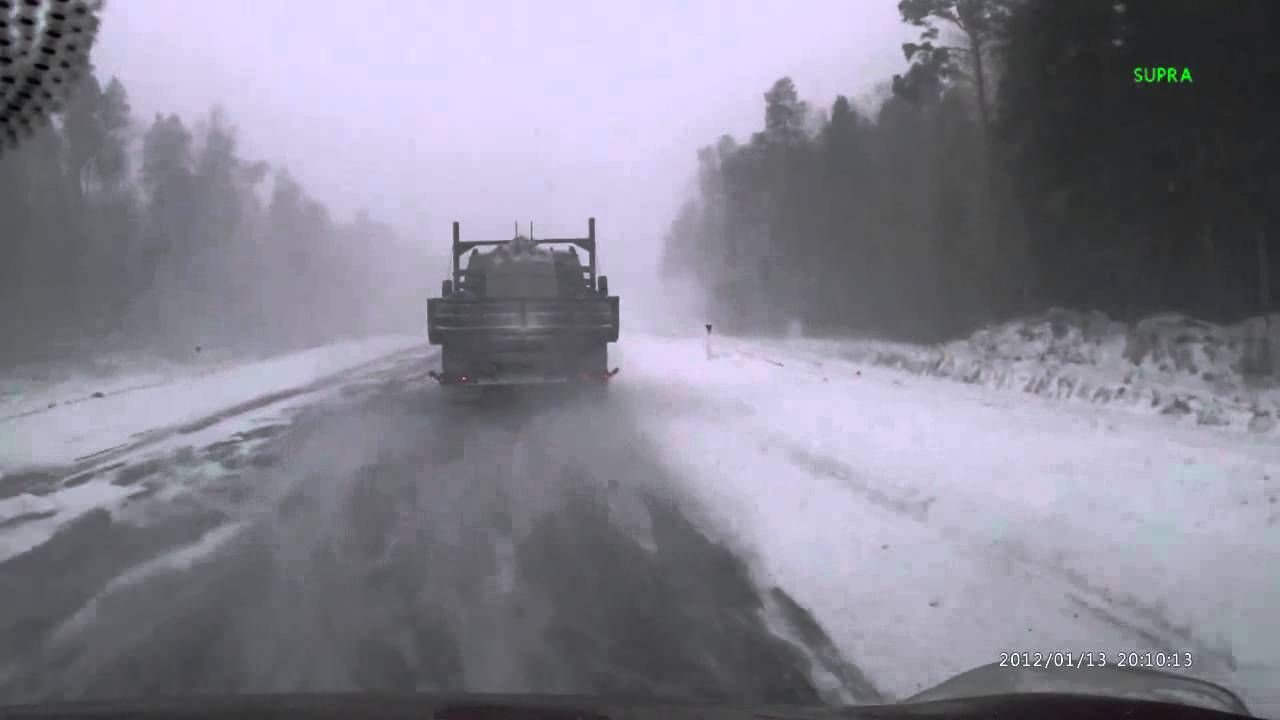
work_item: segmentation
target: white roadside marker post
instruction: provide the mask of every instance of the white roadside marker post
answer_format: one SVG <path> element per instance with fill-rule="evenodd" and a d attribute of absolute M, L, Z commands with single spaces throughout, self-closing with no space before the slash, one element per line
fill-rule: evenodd
<path fill-rule="evenodd" d="M 706 358 L 708 361 L 712 359 L 712 351 L 711 340 L 712 324 L 709 323 L 705 324 L 706 334 L 706 340 L 705 344 Z"/>

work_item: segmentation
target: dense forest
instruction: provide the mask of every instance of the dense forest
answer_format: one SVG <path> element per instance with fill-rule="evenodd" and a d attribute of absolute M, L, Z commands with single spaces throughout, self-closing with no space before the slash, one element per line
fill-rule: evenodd
<path fill-rule="evenodd" d="M 415 307 L 396 291 L 419 293 L 412 263 L 394 256 L 392 229 L 361 214 L 340 223 L 285 170 L 240 156 L 235 127 L 217 108 L 191 122 L 170 113 L 141 123 L 132 116 L 126 87 L 117 79 L 84 78 L 53 122 L 0 160 L 0 234 L 5 260 L 0 266 L 4 302 L 0 304 L 0 364 L 40 361 L 52 357 L 141 347 L 187 358 L 197 346 L 240 353 L 284 349 L 349 334 L 387 329 Z"/>
<path fill-rule="evenodd" d="M 664 270 L 707 286 L 711 317 L 734 330 L 774 331 L 800 321 L 809 331 L 865 333 L 917 341 L 954 336 L 990 321 L 1056 306 L 1102 311 L 1124 320 L 1170 310 L 1222 321 L 1277 310 L 1271 284 L 1280 267 L 1280 5 L 1267 0 L 901 0 L 901 19 L 919 29 L 919 40 L 903 46 L 909 69 L 892 79 L 891 92 L 874 114 L 858 110 L 845 96 L 820 109 L 803 102 L 790 78 L 780 79 L 764 95 L 764 128 L 742 143 L 727 135 L 699 152 L 698 189 L 671 226 L 664 248 Z M 1145 82 L 1148 69 L 1176 67 L 1175 81 Z"/>

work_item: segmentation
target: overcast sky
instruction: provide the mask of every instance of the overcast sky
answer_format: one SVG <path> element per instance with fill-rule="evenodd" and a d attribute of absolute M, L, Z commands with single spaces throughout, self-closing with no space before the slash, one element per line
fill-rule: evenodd
<path fill-rule="evenodd" d="M 461 219 L 465 236 L 509 236 L 513 219 L 534 220 L 536 235 L 584 231 L 586 216 L 595 214 L 605 241 L 602 260 L 614 273 L 652 263 L 671 217 L 690 184 L 696 149 L 726 132 L 742 138 L 762 126 L 764 90 L 779 76 L 791 74 L 804 98 L 826 105 L 838 92 L 863 97 L 905 66 L 899 46 L 911 34 L 897 18 L 896 0 L 647 0 L 633 3 L 374 0 L 341 3 L 318 0 L 110 0 L 94 58 L 102 73 L 122 77 L 139 118 L 174 110 L 189 120 L 220 103 L 238 128 L 243 154 L 288 167 L 341 217 L 365 207 L 416 242 L 447 244 L 449 220 Z"/>

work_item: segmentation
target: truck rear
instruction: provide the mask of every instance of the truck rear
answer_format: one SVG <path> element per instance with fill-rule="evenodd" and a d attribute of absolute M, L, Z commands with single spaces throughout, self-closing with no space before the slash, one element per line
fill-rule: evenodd
<path fill-rule="evenodd" d="M 442 283 L 441 297 L 428 299 L 428 342 L 441 347 L 442 369 L 430 375 L 444 385 L 499 385 L 567 382 L 605 384 L 618 372 L 608 368 L 608 345 L 619 337 L 619 299 L 609 294 L 607 277 L 597 275 L 595 220 L 590 218 L 587 237 L 536 239 L 519 235 L 504 241 L 461 241 L 459 223 L 453 222 L 452 275 Z M 587 262 L 583 264 L 578 249 L 585 251 Z"/>

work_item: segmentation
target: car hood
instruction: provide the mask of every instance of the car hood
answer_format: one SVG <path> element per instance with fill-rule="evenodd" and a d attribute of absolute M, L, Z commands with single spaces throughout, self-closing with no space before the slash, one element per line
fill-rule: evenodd
<path fill-rule="evenodd" d="M 333 718 L 464 720 L 717 720 L 885 720 L 925 718 L 955 720 L 1077 720 L 1082 717 L 1139 720 L 1224 720 L 1250 716 L 1243 702 L 1231 692 L 1211 683 L 1161 672 L 1120 668 L 1058 669 L 1002 668 L 991 664 L 963 673 L 925 692 L 894 704 L 841 707 L 757 706 L 629 701 L 578 696 L 444 693 L 373 693 L 209 696 L 0 707 L 0 720 L 59 718 L 107 720 L 118 718 L 174 718 L 216 720 L 249 717 L 270 717 L 282 720 L 326 720 Z"/>
<path fill-rule="evenodd" d="M 1103 667 L 1046 668 L 1042 667 L 1008 667 L 993 663 L 957 675 L 934 687 L 909 698 L 903 702 L 925 702 L 1010 694 L 1047 693 L 1100 696 L 1119 699 L 1150 700 L 1210 709 L 1246 716 L 1250 714 L 1242 700 L 1234 693 L 1215 683 L 1158 670 L 1110 665 Z"/>

